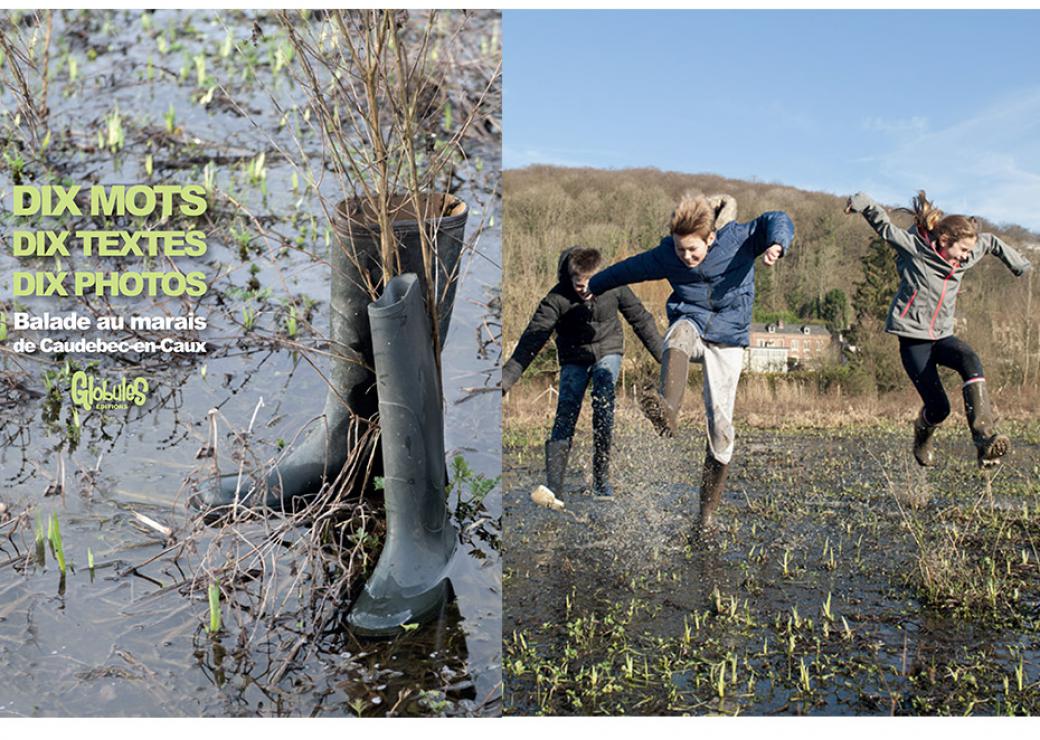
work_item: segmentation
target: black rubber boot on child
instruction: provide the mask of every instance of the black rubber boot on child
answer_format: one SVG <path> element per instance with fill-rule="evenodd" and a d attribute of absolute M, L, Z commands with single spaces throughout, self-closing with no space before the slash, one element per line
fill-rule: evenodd
<path fill-rule="evenodd" d="M 594 446 L 593 469 L 593 495 L 600 498 L 612 498 L 614 494 L 613 489 L 609 481 L 610 473 L 610 443 L 602 444 L 599 439 Z"/>
<path fill-rule="evenodd" d="M 546 485 L 558 498 L 564 494 L 563 487 L 572 440 L 569 438 L 558 440 L 547 440 L 545 444 Z"/>

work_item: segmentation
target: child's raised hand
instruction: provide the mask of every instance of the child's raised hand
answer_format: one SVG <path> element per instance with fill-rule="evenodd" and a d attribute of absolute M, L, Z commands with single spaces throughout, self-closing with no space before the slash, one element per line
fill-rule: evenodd
<path fill-rule="evenodd" d="M 766 266 L 772 266 L 781 258 L 783 250 L 780 244 L 772 244 L 763 254 L 763 261 Z"/>

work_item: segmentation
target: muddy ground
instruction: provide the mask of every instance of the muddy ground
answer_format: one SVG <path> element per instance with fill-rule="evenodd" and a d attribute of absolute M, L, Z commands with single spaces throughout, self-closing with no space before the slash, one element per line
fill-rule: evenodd
<path fill-rule="evenodd" d="M 659 439 L 631 403 L 624 402 L 616 431 L 615 502 L 596 501 L 585 488 L 591 476 L 591 432 L 584 417 L 563 498 L 573 516 L 536 507 L 528 498 L 533 485 L 544 481 L 541 444 L 547 433 L 544 422 L 522 425 L 506 419 L 503 489 L 505 511 L 504 572 L 505 711 L 510 714 L 1012 714 L 1040 712 L 1040 481 L 1040 426 L 1013 426 L 1014 452 L 988 488 L 974 467 L 973 450 L 962 419 L 944 425 L 937 444 L 942 466 L 922 474 L 909 456 L 909 422 L 830 430 L 739 429 L 736 453 L 720 514 L 722 532 L 709 544 L 692 539 L 704 445 L 703 418 L 685 418 L 677 439 Z"/>
<path fill-rule="evenodd" d="M 53 260 L 14 260 L 6 248 L 13 223 L 4 216 L 0 274 L 0 310 L 187 316 L 190 310 L 208 317 L 208 355 L 24 357 L 0 341 L 0 505 L 0 668 L 0 716 L 253 716 L 497 714 L 501 695 L 500 636 L 499 495 L 499 446 L 497 382 L 500 263 L 500 140 L 497 89 L 456 167 L 455 190 L 471 207 L 456 305 L 444 352 L 445 438 L 449 458 L 462 456 L 472 473 L 454 489 L 451 503 L 464 536 L 451 572 L 456 598 L 439 620 L 392 640 L 358 640 L 338 618 L 350 605 L 322 602 L 320 560 L 303 557 L 307 527 L 272 534 L 272 526 L 253 521 L 222 529 L 204 526 L 185 505 L 190 483 L 212 474 L 214 460 L 197 454 L 209 444 L 208 409 L 220 410 L 217 467 L 227 470 L 236 454 L 262 461 L 273 458 L 319 415 L 326 394 L 330 233 L 314 189 L 281 153 L 303 151 L 320 163 L 321 140 L 302 92 L 290 79 L 291 49 L 274 14 L 239 11 L 56 11 L 51 45 L 47 157 L 59 176 L 76 183 L 200 183 L 210 190 L 206 257 L 179 265 L 205 271 L 211 288 L 201 300 L 11 299 L 10 276 L 15 269 L 53 269 Z M 442 62 L 458 65 L 458 89 L 447 91 L 457 117 L 489 79 L 500 53 L 498 13 L 470 15 L 458 57 L 441 48 Z M 146 375 L 154 388 L 146 406 L 115 412 L 73 412 L 67 394 L 70 371 L 91 364 L 102 376 Z M 1 97 L 4 166 L 0 168 L 0 194 L 7 203 L 14 177 L 45 181 L 18 135 L 14 100 Z M 358 532 L 365 553 L 376 554 L 383 534 L 378 500 L 363 509 L 374 517 Z M 34 543 L 58 519 L 67 569 L 62 576 L 54 547 Z M 222 628 L 211 636 L 207 587 L 217 581 Z M 14 30 L 32 29 L 31 13 L 12 16 Z M 171 529 L 169 538 L 140 522 L 139 514 Z M 325 198 L 337 198 L 335 177 L 320 181 Z M 140 269 L 133 260 L 111 260 L 104 269 Z M 66 269 L 99 269 L 80 255 Z M 239 558 L 249 566 L 216 577 Z M 249 559 L 261 542 L 263 555 Z"/>

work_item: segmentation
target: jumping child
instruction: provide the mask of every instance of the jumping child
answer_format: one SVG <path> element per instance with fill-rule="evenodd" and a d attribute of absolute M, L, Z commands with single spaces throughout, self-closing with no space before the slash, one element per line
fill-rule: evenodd
<path fill-rule="evenodd" d="M 558 265 L 558 282 L 541 301 L 502 372 L 502 392 L 507 393 L 555 330 L 560 370 L 558 406 L 550 438 L 544 443 L 547 486 L 554 494 L 561 495 L 572 439 L 587 387 L 591 384 L 594 452 L 593 461 L 593 493 L 600 498 L 614 495 L 608 478 L 614 414 L 615 390 L 623 354 L 623 331 L 618 316 L 619 310 L 655 360 L 661 362 L 662 340 L 653 318 L 628 287 L 605 291 L 594 297 L 588 290 L 589 279 L 603 261 L 598 249 L 574 246 L 561 253 Z"/>
<path fill-rule="evenodd" d="M 734 447 L 733 411 L 744 349 L 748 344 L 754 294 L 754 261 L 761 255 L 766 266 L 772 266 L 789 250 L 794 234 L 794 224 L 785 212 L 768 212 L 747 223 L 725 222 L 717 216 L 735 209 L 735 202 L 726 196 L 717 208 L 704 196 L 688 194 L 681 199 L 671 218 L 670 232 L 657 247 L 619 262 L 594 276 L 588 286 L 595 295 L 627 284 L 667 278 L 673 290 L 666 305 L 670 327 L 666 335 L 659 386 L 641 399 L 644 412 L 662 435 L 674 435 L 691 360 L 704 363 L 703 393 L 707 418 L 708 434 L 700 498 L 699 528 L 703 531 L 713 530 Z"/>
<path fill-rule="evenodd" d="M 859 192 L 848 199 L 846 213 L 861 213 L 873 229 L 895 248 L 900 285 L 893 299 L 884 330 L 899 337 L 902 364 L 923 401 L 923 406 L 914 424 L 913 454 L 921 466 L 935 465 L 935 458 L 931 443 L 935 428 L 949 416 L 951 407 L 937 370 L 938 366 L 951 368 L 960 374 L 966 415 L 977 453 L 979 467 L 998 464 L 1011 447 L 1008 437 L 997 432 L 980 359 L 967 343 L 953 335 L 956 296 L 965 270 L 973 266 L 986 254 L 994 254 L 1017 276 L 1021 276 L 1031 264 L 1015 250 L 992 234 L 978 232 L 976 219 L 960 215 L 946 215 L 929 202 L 923 190 L 912 201 L 915 225 L 907 232 L 893 225 L 886 211 L 867 195 Z"/>

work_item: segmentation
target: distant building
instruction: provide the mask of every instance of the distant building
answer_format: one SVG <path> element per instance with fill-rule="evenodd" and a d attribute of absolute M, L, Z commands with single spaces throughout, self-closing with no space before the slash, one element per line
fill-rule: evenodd
<path fill-rule="evenodd" d="M 789 366 L 819 363 L 824 359 L 832 344 L 832 335 L 825 327 L 811 324 L 785 325 L 783 320 L 771 323 L 752 323 L 750 328 L 749 347 L 745 355 L 745 368 L 752 372 L 785 372 Z"/>

